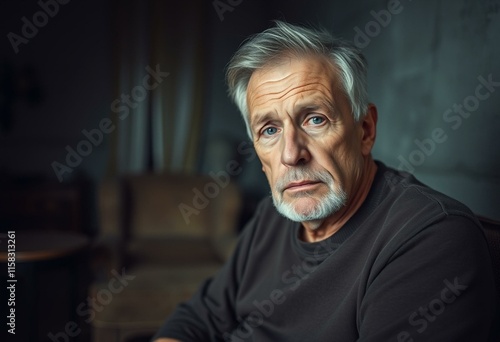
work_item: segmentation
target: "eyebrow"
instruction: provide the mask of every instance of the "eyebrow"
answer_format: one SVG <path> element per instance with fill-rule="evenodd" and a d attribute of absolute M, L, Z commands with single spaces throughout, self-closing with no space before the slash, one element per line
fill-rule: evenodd
<path fill-rule="evenodd" d="M 301 113 L 305 111 L 315 111 L 322 108 L 322 106 L 317 104 L 312 104 L 308 105 L 303 105 L 299 106 L 297 111 L 295 112 L 297 113 Z"/>
<path fill-rule="evenodd" d="M 305 112 L 323 110 L 327 110 L 325 114 L 332 115 L 337 112 L 335 108 L 334 104 L 329 101 L 323 99 L 319 101 L 308 101 L 303 103 L 305 104 L 299 104 L 295 110 L 294 111 L 295 114 L 300 114 Z"/>
<path fill-rule="evenodd" d="M 266 112 L 268 113 L 261 114 L 257 114 L 253 117 L 257 117 L 253 120 L 250 120 L 250 125 L 252 129 L 254 129 L 264 122 L 271 121 L 275 119 L 276 115 L 271 112 Z"/>
<path fill-rule="evenodd" d="M 308 103 L 305 104 L 299 107 L 300 108 L 299 112 L 306 110 L 312 110 L 325 109 L 332 114 L 336 112 L 335 105 L 331 102 L 325 99 L 321 99 L 321 100 Z"/>

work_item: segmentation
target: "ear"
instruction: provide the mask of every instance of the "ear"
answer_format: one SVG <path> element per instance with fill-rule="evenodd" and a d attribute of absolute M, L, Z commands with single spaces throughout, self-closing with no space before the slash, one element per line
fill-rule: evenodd
<path fill-rule="evenodd" d="M 376 106 L 374 104 L 370 103 L 367 108 L 367 111 L 365 115 L 361 120 L 360 124 L 362 132 L 361 145 L 361 151 L 364 157 L 370 154 L 376 139 L 376 126 L 378 118 L 378 114 Z"/>

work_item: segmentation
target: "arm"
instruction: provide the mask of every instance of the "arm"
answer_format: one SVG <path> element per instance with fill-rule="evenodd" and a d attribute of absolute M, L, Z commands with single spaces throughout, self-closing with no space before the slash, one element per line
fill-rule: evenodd
<path fill-rule="evenodd" d="M 406 241 L 374 274 L 368 285 L 358 318 L 360 337 L 359 341 L 396 341 L 401 342 L 422 341 L 488 341 L 488 335 L 492 328 L 496 297 L 490 259 L 485 239 L 480 230 L 471 220 L 462 217 L 450 216 L 428 227 Z"/>
<path fill-rule="evenodd" d="M 196 341 L 213 341 L 210 339 L 219 336 L 224 331 L 229 330 L 233 320 L 234 305 L 235 295 L 224 296 L 224 292 L 231 294 L 236 293 L 237 284 L 228 275 L 233 267 L 234 262 L 230 260 L 219 272 L 213 279 L 207 279 L 190 300 L 177 306 L 173 314 L 168 318 L 155 337 L 159 339 L 158 342 L 185 341 L 193 342 Z"/>
<path fill-rule="evenodd" d="M 202 284 L 194 296 L 187 302 L 180 304 L 175 311 L 167 320 L 155 336 L 154 342 L 181 341 L 205 341 L 222 340 L 225 333 L 230 332 L 238 325 L 235 303 L 240 280 L 247 260 L 254 228 L 259 212 L 253 218 L 245 227 L 233 254 L 214 278 L 208 280 Z"/>

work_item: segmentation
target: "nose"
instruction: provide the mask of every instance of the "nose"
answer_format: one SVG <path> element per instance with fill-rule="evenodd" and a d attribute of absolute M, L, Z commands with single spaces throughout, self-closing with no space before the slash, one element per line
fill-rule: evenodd
<path fill-rule="evenodd" d="M 294 166 L 307 164 L 310 160 L 311 156 L 307 148 L 307 139 L 303 135 L 301 131 L 294 126 L 290 125 L 290 127 L 286 127 L 282 135 L 281 146 L 282 149 L 281 154 L 281 161 L 283 165 L 290 166 Z"/>

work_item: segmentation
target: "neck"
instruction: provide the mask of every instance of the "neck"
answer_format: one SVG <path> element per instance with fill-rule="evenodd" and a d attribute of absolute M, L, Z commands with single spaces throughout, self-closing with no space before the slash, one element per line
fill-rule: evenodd
<path fill-rule="evenodd" d="M 308 242 L 316 242 L 326 239 L 336 233 L 355 213 L 361 206 L 368 194 L 376 174 L 377 166 L 371 157 L 364 162 L 364 166 L 360 177 L 357 182 L 358 184 L 352 193 L 346 205 L 329 217 L 320 221 L 310 221 L 302 223 L 303 227 L 301 237 L 302 240 Z"/>

